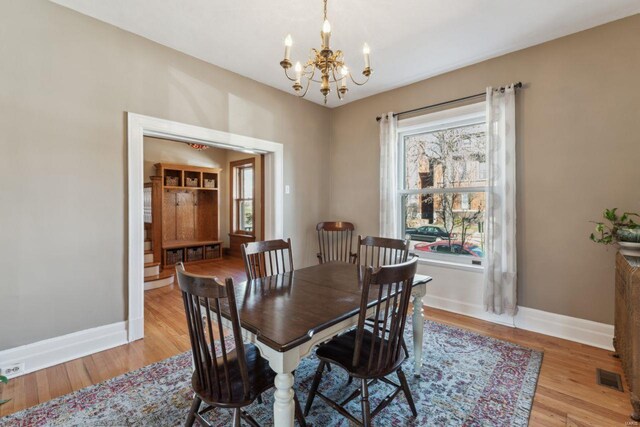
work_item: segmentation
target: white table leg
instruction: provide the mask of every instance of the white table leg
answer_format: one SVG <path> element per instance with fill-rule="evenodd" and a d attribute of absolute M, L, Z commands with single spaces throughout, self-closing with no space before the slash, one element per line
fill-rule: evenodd
<path fill-rule="evenodd" d="M 274 413 L 274 427 L 293 427 L 295 417 L 294 390 L 293 392 L 294 376 L 290 373 L 278 373 L 275 379 L 275 386 L 276 390 L 274 394 L 275 397 L 273 409 Z"/>
<path fill-rule="evenodd" d="M 413 334 L 414 358 L 414 376 L 419 377 L 421 373 L 422 361 L 422 352 L 424 328 L 423 307 L 422 299 L 424 294 L 423 295 L 421 292 L 414 294 L 413 303 L 413 316 L 412 320 Z"/>

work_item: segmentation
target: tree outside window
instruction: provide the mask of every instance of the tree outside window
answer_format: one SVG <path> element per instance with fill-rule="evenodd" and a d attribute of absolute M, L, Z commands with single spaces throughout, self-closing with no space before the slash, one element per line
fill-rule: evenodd
<path fill-rule="evenodd" d="M 485 126 L 482 122 L 422 132 L 418 131 L 401 136 L 402 154 L 403 187 L 401 191 L 402 199 L 402 220 L 403 232 L 412 240 L 420 242 L 415 248 L 418 254 L 433 252 L 480 257 L 484 255 L 484 241 L 483 228 L 486 184 L 486 149 Z"/>

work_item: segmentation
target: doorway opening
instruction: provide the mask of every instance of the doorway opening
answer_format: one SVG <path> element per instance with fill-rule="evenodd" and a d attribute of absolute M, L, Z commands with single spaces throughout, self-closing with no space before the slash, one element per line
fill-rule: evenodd
<path fill-rule="evenodd" d="M 235 150 L 154 137 L 145 136 L 143 157 L 144 167 L 144 225 L 145 229 L 144 266 L 144 291 L 172 285 L 175 278 L 175 265 L 181 261 L 187 267 L 198 264 L 198 272 L 202 274 L 217 271 L 232 257 L 241 257 L 240 244 L 264 239 L 264 155 L 247 150 Z"/>
<path fill-rule="evenodd" d="M 128 340 L 133 341 L 144 337 L 144 291 L 173 285 L 175 264 L 182 261 L 205 273 L 209 264 L 217 271 L 223 270 L 227 258 L 237 256 L 240 243 L 245 241 L 281 238 L 283 233 L 283 190 L 282 185 L 283 145 L 278 143 L 136 114 L 128 112 L 128 190 L 129 198 L 128 229 L 129 233 L 128 314 Z M 237 259 L 232 264 L 237 268 Z"/>

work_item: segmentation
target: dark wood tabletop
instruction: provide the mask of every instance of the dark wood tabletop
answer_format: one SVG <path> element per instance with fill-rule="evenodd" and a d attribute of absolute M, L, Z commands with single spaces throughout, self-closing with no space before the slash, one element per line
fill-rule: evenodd
<path fill-rule="evenodd" d="M 236 299 L 241 325 L 245 329 L 255 334 L 258 340 L 278 351 L 284 352 L 310 339 L 314 334 L 358 313 L 362 291 L 362 268 L 356 265 L 343 262 L 329 262 L 269 277 L 237 283 L 235 287 Z M 432 280 L 430 276 L 416 275 L 412 286 L 426 283 Z M 371 292 L 371 305 L 376 301 L 377 292 Z M 224 316 L 228 316 L 228 308 L 223 306 L 221 309 Z"/>

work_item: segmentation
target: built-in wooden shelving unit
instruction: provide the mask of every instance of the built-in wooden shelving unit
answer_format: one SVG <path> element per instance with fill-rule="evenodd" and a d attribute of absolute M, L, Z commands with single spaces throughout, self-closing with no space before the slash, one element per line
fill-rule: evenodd
<path fill-rule="evenodd" d="M 170 267 L 181 261 L 186 263 L 206 261 L 222 257 L 222 243 L 219 239 L 219 181 L 221 169 L 174 164 L 158 163 L 156 167 L 156 173 L 161 179 L 162 197 L 153 200 L 153 210 L 157 210 L 160 224 L 153 223 L 153 227 L 159 227 L 156 232 L 162 236 L 162 267 Z"/>

